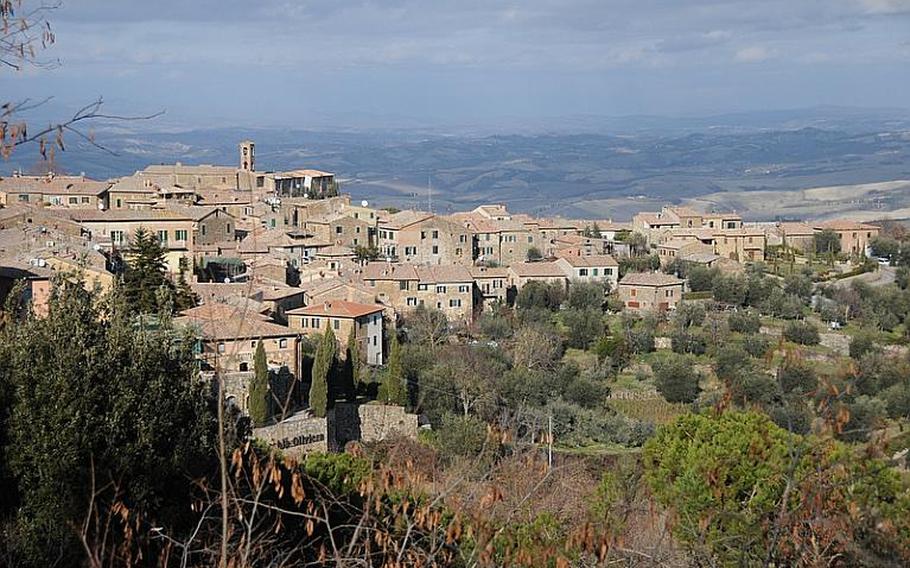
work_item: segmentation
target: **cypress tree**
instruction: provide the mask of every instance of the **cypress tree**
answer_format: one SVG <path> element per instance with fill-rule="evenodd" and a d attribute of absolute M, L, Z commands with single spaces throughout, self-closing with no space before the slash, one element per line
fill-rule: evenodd
<path fill-rule="evenodd" d="M 385 402 L 402 406 L 406 406 L 408 401 L 408 393 L 401 361 L 401 350 L 397 335 L 393 333 L 390 345 L 388 364 L 385 375 L 382 392 L 380 398 Z"/>
<path fill-rule="evenodd" d="M 262 426 L 269 420 L 269 372 L 263 342 L 260 338 L 258 342 L 254 358 L 254 375 L 249 387 L 249 402 L 248 409 L 249 415 L 254 426 Z"/>
<path fill-rule="evenodd" d="M 336 339 L 331 327 L 327 328 L 317 349 L 313 369 L 309 397 L 309 402 L 312 412 L 319 417 L 326 417 L 329 401 L 329 384 L 336 357 Z"/>
<path fill-rule="evenodd" d="M 356 327 L 353 327 L 348 337 L 346 352 L 346 373 L 345 373 L 347 393 L 349 400 L 355 399 L 358 388 L 360 384 L 360 351 L 357 345 L 356 332 Z"/>

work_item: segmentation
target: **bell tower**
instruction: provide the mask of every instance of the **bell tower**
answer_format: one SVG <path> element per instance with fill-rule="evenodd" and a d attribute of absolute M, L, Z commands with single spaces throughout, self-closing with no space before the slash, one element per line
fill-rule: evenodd
<path fill-rule="evenodd" d="M 249 140 L 244 140 L 239 145 L 239 162 L 241 170 L 251 172 L 255 171 L 255 145 L 253 141 Z"/>

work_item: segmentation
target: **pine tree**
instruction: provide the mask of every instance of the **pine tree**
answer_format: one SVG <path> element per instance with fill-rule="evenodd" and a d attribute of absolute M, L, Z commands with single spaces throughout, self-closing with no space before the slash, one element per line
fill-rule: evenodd
<path fill-rule="evenodd" d="M 269 409 L 269 373 L 263 341 L 260 339 L 257 344 L 254 360 L 254 375 L 249 387 L 249 400 L 248 409 L 249 415 L 254 426 L 262 426 L 267 422 L 270 416 Z"/>
<path fill-rule="evenodd" d="M 165 274 L 166 266 L 165 257 L 166 251 L 160 244 L 155 236 L 141 226 L 136 231 L 133 237 L 126 269 L 123 279 L 123 284 L 128 302 L 132 309 L 141 313 L 153 313 L 158 311 L 161 306 L 161 298 L 164 294 L 172 300 L 168 303 L 173 306 L 174 287 Z"/>
<path fill-rule="evenodd" d="M 408 393 L 401 361 L 400 344 L 394 332 L 390 344 L 390 349 L 388 363 L 380 395 L 380 399 L 385 402 L 402 406 L 406 406 L 408 402 Z"/>
<path fill-rule="evenodd" d="M 331 327 L 327 328 L 317 349 L 313 369 L 309 397 L 309 403 L 314 416 L 325 417 L 327 412 L 329 401 L 329 386 L 336 359 L 336 339 Z"/>

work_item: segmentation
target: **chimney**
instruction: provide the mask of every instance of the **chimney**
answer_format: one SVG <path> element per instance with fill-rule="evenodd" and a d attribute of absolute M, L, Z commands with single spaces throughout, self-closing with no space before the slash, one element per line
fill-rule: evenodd
<path fill-rule="evenodd" d="M 331 306 L 330 302 L 329 301 L 325 301 L 324 304 L 324 311 L 328 312 Z"/>

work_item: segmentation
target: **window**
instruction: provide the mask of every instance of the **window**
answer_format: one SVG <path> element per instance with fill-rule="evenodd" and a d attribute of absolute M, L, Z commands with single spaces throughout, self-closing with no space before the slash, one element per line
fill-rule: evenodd
<path fill-rule="evenodd" d="M 205 224 L 201 224 L 203 225 L 200 225 L 202 235 L 205 236 L 207 231 L 206 230 L 207 228 Z"/>
<path fill-rule="evenodd" d="M 377 346 L 378 344 L 378 337 L 374 335 L 372 339 L 373 346 Z"/>
<path fill-rule="evenodd" d="M 467 285 L 460 285 L 458 289 L 459 293 L 465 293 L 469 292 L 469 286 Z"/>
<path fill-rule="evenodd" d="M 454 308 L 461 307 L 461 299 L 450 299 L 449 304 L 449 308 Z"/>
<path fill-rule="evenodd" d="M 226 225 L 226 232 L 230 233 L 231 231 L 231 225 L 232 224 L 228 223 Z"/>
<path fill-rule="evenodd" d="M 225 353 L 226 347 L 224 342 L 219 342 L 217 345 L 217 352 L 221 354 Z"/>
<path fill-rule="evenodd" d="M 69 204 L 73 205 L 78 204 L 78 197 L 70 197 L 68 200 Z"/>
<path fill-rule="evenodd" d="M 241 362 L 239 365 L 239 371 L 242 372 L 248 372 L 249 370 L 249 363 L 247 362 Z"/>
<path fill-rule="evenodd" d="M 413 297 L 408 297 L 406 300 L 406 305 L 409 306 L 416 306 L 418 305 L 417 300 L 417 298 Z"/>
<path fill-rule="evenodd" d="M 461 256 L 462 254 L 462 249 L 460 248 L 456 248 L 455 251 L 455 255 L 457 256 Z"/>
<path fill-rule="evenodd" d="M 90 198 L 87 196 L 83 196 L 81 199 L 81 203 L 86 204 L 90 203 Z"/>
<path fill-rule="evenodd" d="M 459 242 L 462 243 L 466 243 L 467 239 L 467 235 L 461 234 L 463 235 L 459 235 Z"/>
<path fill-rule="evenodd" d="M 437 245 L 433 245 L 435 246 L 432 246 L 432 254 L 436 255 L 439 254 L 439 248 Z"/>
<path fill-rule="evenodd" d="M 634 297 L 637 295 L 637 290 L 633 288 L 634 289 L 631 289 L 630 294 L 633 298 Z"/>
<path fill-rule="evenodd" d="M 408 281 L 402 280 L 403 281 L 399 281 L 399 289 L 402 290 L 407 290 L 408 288 Z"/>
<path fill-rule="evenodd" d="M 421 231 L 420 235 L 421 240 L 426 239 L 426 233 L 425 231 Z"/>
<path fill-rule="evenodd" d="M 340 320 L 336 319 L 334 319 L 333 322 L 333 329 L 335 330 L 339 330 L 340 328 Z"/>
<path fill-rule="evenodd" d="M 309 326 L 309 320 L 306 318 L 301 318 L 301 327 L 304 328 L 308 328 Z"/>
<path fill-rule="evenodd" d="M 432 230 L 432 237 L 433 239 L 437 239 L 439 238 L 439 234 L 438 230 L 434 230 L 433 232 Z"/>
<path fill-rule="evenodd" d="M 527 242 L 529 243 L 533 243 L 533 236 L 528 236 L 527 238 Z"/>
<path fill-rule="evenodd" d="M 355 232 L 359 234 L 361 232 L 361 228 L 362 227 L 358 226 L 356 227 L 355 228 Z"/>
<path fill-rule="evenodd" d="M 278 342 L 280 350 L 281 349 L 283 349 L 287 348 L 288 342 L 289 341 L 285 338 L 281 338 Z"/>
<path fill-rule="evenodd" d="M 161 230 L 157 231 L 158 240 L 160 244 L 166 244 L 168 241 L 168 232 L 165 230 Z"/>
<path fill-rule="evenodd" d="M 446 286 L 442 285 L 437 285 L 436 288 L 436 293 L 446 293 Z"/>
<path fill-rule="evenodd" d="M 27 194 L 22 194 L 18 195 L 18 200 L 22 202 L 28 202 L 29 200 L 29 195 Z M 119 204 L 119 199 L 118 202 Z"/>
<path fill-rule="evenodd" d="M 672 290 L 667 290 L 665 294 L 666 297 L 671 297 L 674 295 L 674 291 Z"/>
<path fill-rule="evenodd" d="M 340 226 L 336 226 L 335 230 L 336 234 L 342 234 L 343 230 L 343 227 L 339 225 Z"/>
<path fill-rule="evenodd" d="M 180 241 L 186 241 L 188 237 L 187 230 L 175 230 L 175 240 Z"/>
<path fill-rule="evenodd" d="M 419 283 L 417 288 L 419 292 L 420 291 L 424 291 L 428 290 L 428 285 L 423 283 Z"/>
<path fill-rule="evenodd" d="M 315 318 L 311 318 L 311 327 L 314 329 L 319 329 L 320 327 L 320 321 L 319 319 L 314 317 Z"/>
<path fill-rule="evenodd" d="M 584 268 L 580 269 L 579 270 L 579 276 L 588 276 L 588 269 Z"/>
<path fill-rule="evenodd" d="M 118 198 L 117 200 L 116 198 L 116 207 L 118 208 L 122 208 L 122 200 Z"/>
<path fill-rule="evenodd" d="M 110 234 L 111 235 L 111 239 L 114 244 L 122 244 L 124 239 L 124 232 L 120 231 L 112 230 Z"/>
<path fill-rule="evenodd" d="M 599 275 L 599 271 L 597 268 L 593 268 L 592 271 L 592 276 L 596 277 L 597 276 Z"/>
<path fill-rule="evenodd" d="M 604 270 L 604 274 L 609 276 L 613 274 L 612 268 L 605 268 Z"/>
<path fill-rule="evenodd" d="M 405 247 L 405 254 L 406 256 L 411 255 L 416 255 L 417 253 L 417 248 L 416 246 L 414 247 Z"/>

